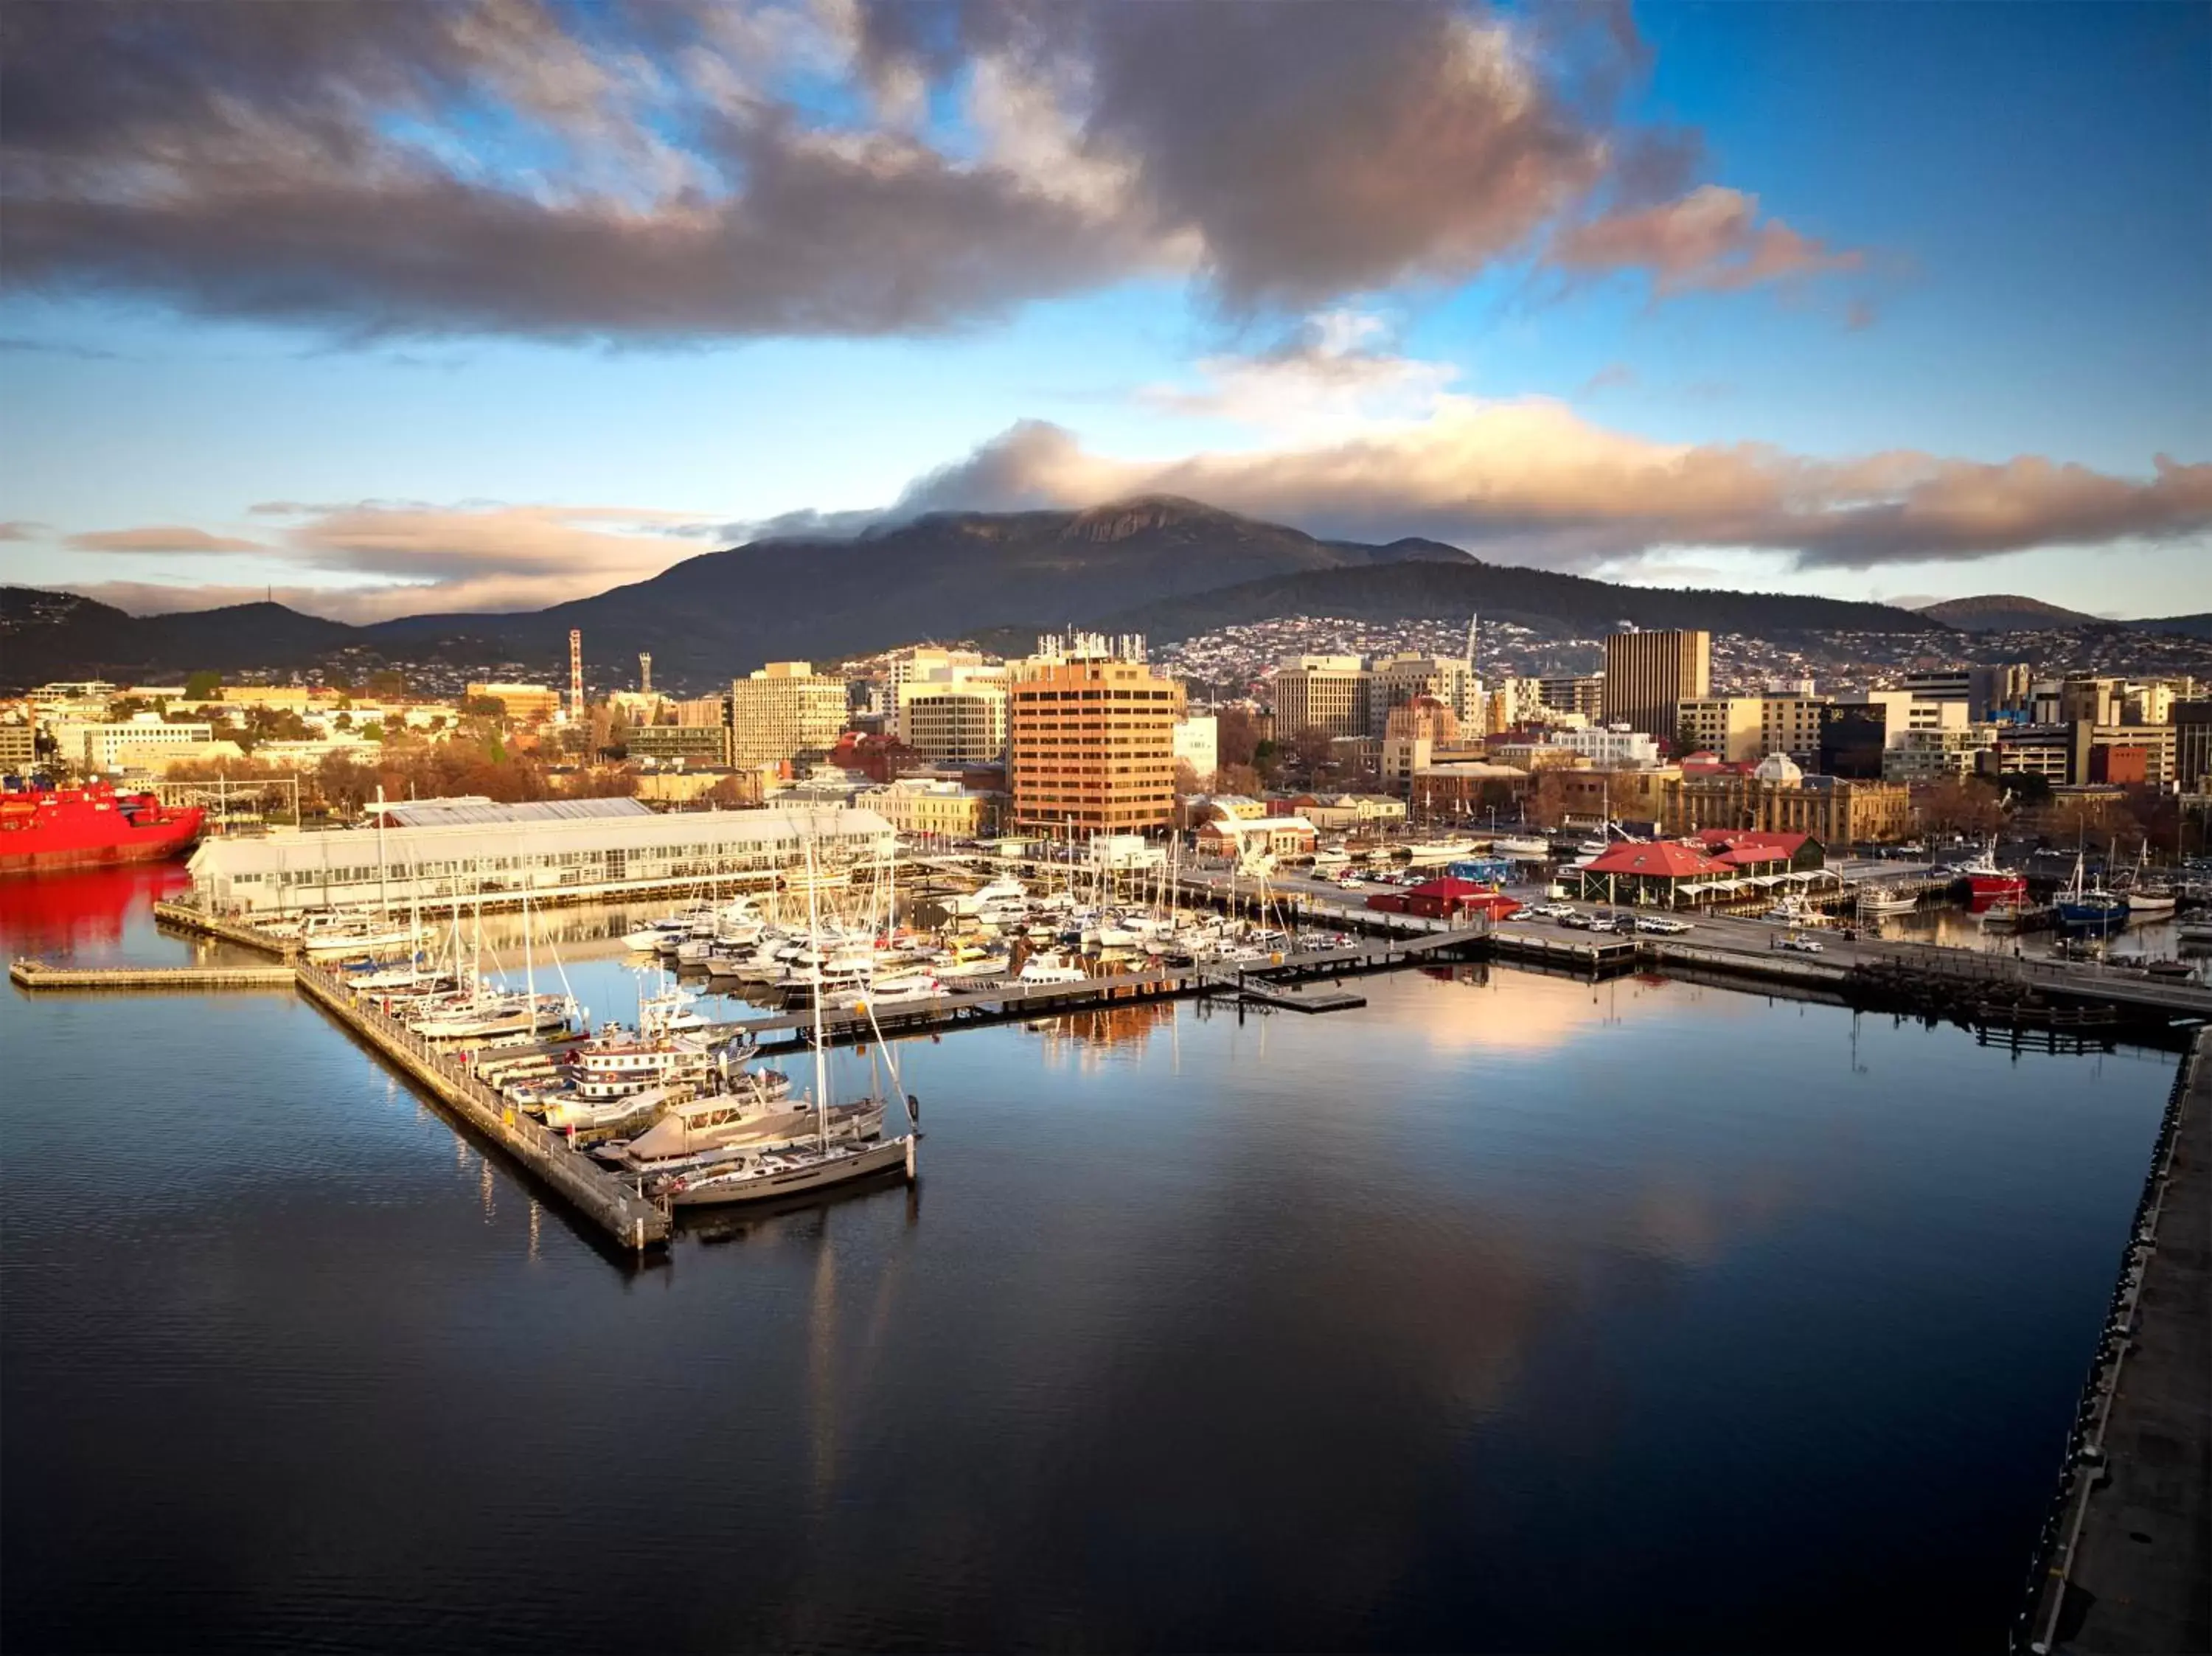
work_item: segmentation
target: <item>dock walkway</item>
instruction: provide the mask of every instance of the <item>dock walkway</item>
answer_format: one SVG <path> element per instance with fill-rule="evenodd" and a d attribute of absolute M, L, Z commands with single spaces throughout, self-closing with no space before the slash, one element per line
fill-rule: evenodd
<path fill-rule="evenodd" d="M 2037 1581 L 2022 1632 L 2030 1652 L 2118 1653 L 2212 1652 L 2212 1029 L 2201 1033 L 2183 1065 L 2116 1290 L 2114 1315 L 2092 1377 L 2057 1502 L 2047 1572 Z"/>
<path fill-rule="evenodd" d="M 295 972 L 290 966 L 123 966 L 86 968 L 19 958 L 9 966 L 10 980 L 27 990 L 195 990 L 221 988 L 291 988 Z"/>
<path fill-rule="evenodd" d="M 308 997 L 552 1188 L 579 1211 L 601 1226 L 621 1246 L 637 1251 L 666 1243 L 672 1225 L 667 1212 L 634 1191 L 611 1171 L 569 1147 L 566 1139 L 520 1113 L 453 1055 L 415 1034 L 397 1021 L 355 999 L 339 976 L 319 966 L 302 964 L 295 968 L 298 986 Z"/>

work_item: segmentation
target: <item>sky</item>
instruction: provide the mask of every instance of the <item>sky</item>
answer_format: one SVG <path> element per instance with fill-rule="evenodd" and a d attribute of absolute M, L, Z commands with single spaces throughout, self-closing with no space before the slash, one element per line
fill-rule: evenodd
<path fill-rule="evenodd" d="M 1164 491 L 1341 537 L 1432 537 L 1483 557 L 1646 584 L 1743 587 L 1899 601 L 2016 591 L 2102 616 L 2154 616 L 2212 609 L 2212 13 L 2189 3 L 1455 5 L 1405 0 L 1087 5 L 1075 1 L 385 4 L 384 0 L 10 0 L 0 23 L 0 579 L 78 591 L 143 614 L 261 597 L 346 620 L 560 603 L 763 534 L 851 534 L 927 510 L 1076 507 Z"/>

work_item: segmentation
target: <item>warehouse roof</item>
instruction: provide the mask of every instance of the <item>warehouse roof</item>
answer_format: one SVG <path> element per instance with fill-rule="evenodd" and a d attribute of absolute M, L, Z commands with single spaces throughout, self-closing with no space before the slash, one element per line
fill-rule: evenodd
<path fill-rule="evenodd" d="M 635 798 L 617 797 L 500 804 L 479 795 L 391 802 L 370 808 L 372 816 L 380 809 L 393 825 L 410 828 L 550 821 L 652 815 L 649 807 Z"/>

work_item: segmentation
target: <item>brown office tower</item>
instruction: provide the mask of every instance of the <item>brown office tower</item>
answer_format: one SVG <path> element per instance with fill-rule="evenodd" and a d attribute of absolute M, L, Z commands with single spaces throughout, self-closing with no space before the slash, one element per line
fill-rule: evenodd
<path fill-rule="evenodd" d="M 1182 685 L 1154 675 L 1143 662 L 1085 647 L 1053 648 L 1015 666 L 1010 690 L 1009 780 L 1017 829 L 1076 835 L 1135 832 L 1165 825 L 1171 820 L 1175 794 L 1174 726 L 1185 708 Z"/>
<path fill-rule="evenodd" d="M 1711 677 L 1711 634 L 1705 631 L 1621 632 L 1607 638 L 1603 693 L 1604 718 L 1608 724 L 1626 723 L 1632 728 L 1671 743 L 1677 737 L 1679 704 L 1709 698 Z"/>

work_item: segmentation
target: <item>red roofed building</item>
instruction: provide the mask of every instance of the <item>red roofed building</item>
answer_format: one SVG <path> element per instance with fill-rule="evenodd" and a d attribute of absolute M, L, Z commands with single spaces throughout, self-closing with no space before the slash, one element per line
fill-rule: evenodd
<path fill-rule="evenodd" d="M 1376 894 L 1368 897 L 1366 907 L 1374 912 L 1409 913 L 1433 919 L 1447 919 L 1486 913 L 1493 920 L 1503 919 L 1519 911 L 1522 903 L 1493 888 L 1456 877 L 1443 877 L 1399 891 Z"/>
<path fill-rule="evenodd" d="M 1819 841 L 1801 832 L 1714 828 L 1705 828 L 1688 837 L 1710 854 L 1727 858 L 1729 853 L 1763 852 L 1764 856 L 1739 858 L 1739 865 L 1748 865 L 1754 862 L 1782 862 L 1793 870 L 1813 870 L 1825 866 L 1825 852 Z"/>
<path fill-rule="evenodd" d="M 1674 840 L 1616 843 L 1577 870 L 1585 900 L 1675 906 L 1680 901 L 1684 888 L 1717 880 L 1725 882 L 1741 878 L 1741 870 L 1689 844 Z"/>

